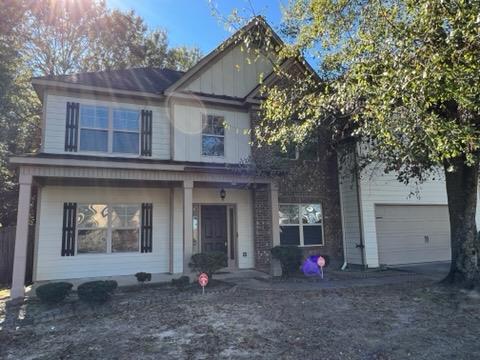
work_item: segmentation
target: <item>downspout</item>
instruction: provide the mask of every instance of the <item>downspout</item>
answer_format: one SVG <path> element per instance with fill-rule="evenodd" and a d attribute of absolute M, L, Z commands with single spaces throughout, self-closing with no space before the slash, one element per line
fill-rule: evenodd
<path fill-rule="evenodd" d="M 357 202 L 357 206 L 359 222 L 359 244 L 356 244 L 356 248 L 359 248 L 361 251 L 361 258 L 362 266 L 365 267 L 365 256 L 364 249 L 365 249 L 363 233 L 363 223 L 361 203 L 361 197 L 360 193 L 361 189 L 359 181 L 359 173 L 357 161 L 357 150 L 355 146 L 354 153 L 354 161 L 355 181 Z"/>

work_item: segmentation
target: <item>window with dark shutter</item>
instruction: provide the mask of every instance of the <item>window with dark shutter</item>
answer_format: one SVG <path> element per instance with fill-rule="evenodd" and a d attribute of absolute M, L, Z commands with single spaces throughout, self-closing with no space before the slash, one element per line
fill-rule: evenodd
<path fill-rule="evenodd" d="M 144 253 L 148 252 L 152 252 L 152 232 L 153 228 L 152 223 L 153 222 L 152 213 L 153 207 L 151 203 L 143 203 L 142 206 L 141 229 L 141 252 Z"/>
<path fill-rule="evenodd" d="M 70 152 L 76 152 L 78 149 L 78 137 L 79 115 L 79 103 L 67 102 L 66 109 L 66 120 L 65 143 L 65 151 Z"/>
<path fill-rule="evenodd" d="M 152 156 L 152 110 L 142 110 L 141 113 L 141 156 Z"/>
<path fill-rule="evenodd" d="M 63 214 L 62 244 L 61 256 L 75 256 L 75 241 L 76 221 L 76 217 L 77 203 L 64 203 Z"/>

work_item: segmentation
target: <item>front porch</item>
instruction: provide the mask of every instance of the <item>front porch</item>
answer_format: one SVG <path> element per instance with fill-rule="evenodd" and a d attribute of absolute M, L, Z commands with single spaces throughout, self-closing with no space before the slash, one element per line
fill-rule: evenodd
<path fill-rule="evenodd" d="M 16 158 L 11 161 L 19 164 L 20 188 L 11 298 L 23 297 L 26 262 L 27 229 L 29 221 L 32 187 L 36 188 L 37 198 L 34 265 L 33 282 L 67 279 L 82 279 L 102 277 L 130 276 L 134 280 L 133 274 L 142 270 L 159 276 L 159 282 L 181 274 L 190 274 L 189 263 L 193 253 L 212 250 L 223 251 L 228 255 L 228 272 L 240 269 L 257 269 L 266 272 L 270 271 L 270 248 L 279 242 L 278 228 L 271 225 L 278 222 L 278 191 L 268 179 L 260 179 L 218 167 L 197 169 L 180 165 L 137 164 L 132 168 L 115 163 L 98 163 L 88 160 L 73 160 L 62 162 L 31 158 L 27 164 L 24 158 Z M 91 249 L 98 249 L 97 245 L 79 249 L 79 239 L 88 229 L 79 234 L 77 227 L 69 230 L 74 234 L 70 250 L 65 255 L 62 249 L 62 235 L 65 231 L 65 223 L 61 221 L 64 204 L 75 204 L 77 210 L 103 207 L 105 213 L 110 213 L 114 207 L 148 204 L 153 208 L 151 244 L 151 250 L 144 252 L 139 239 L 130 241 L 135 247 L 138 242 L 139 250 L 132 252 L 116 245 L 117 238 L 111 234 L 118 230 L 111 228 L 111 215 L 105 215 L 105 236 L 99 237 L 103 245 L 97 253 L 92 253 Z M 140 227 L 138 237 L 143 233 Z"/>

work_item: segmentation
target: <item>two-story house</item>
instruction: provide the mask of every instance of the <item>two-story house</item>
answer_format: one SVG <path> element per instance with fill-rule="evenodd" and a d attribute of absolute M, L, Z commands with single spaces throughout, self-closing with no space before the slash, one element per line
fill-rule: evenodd
<path fill-rule="evenodd" d="M 23 297 L 31 197 L 33 187 L 37 195 L 33 274 L 34 282 L 64 279 L 75 280 L 104 277 L 127 278 L 140 271 L 151 272 L 154 280 L 160 281 L 189 272 L 188 264 L 192 254 L 212 250 L 224 252 L 228 258 L 228 270 L 253 269 L 271 271 L 270 249 L 276 245 L 301 246 L 305 254 L 326 254 L 333 264 L 354 264 L 367 267 L 450 260 L 449 223 L 445 183 L 440 176 L 413 188 L 398 182 L 393 174 L 384 174 L 379 166 L 356 171 L 356 156 L 363 151 L 358 143 L 339 157 L 326 139 L 318 143 L 315 156 L 302 160 L 298 152 L 290 155 L 289 166 L 298 176 L 298 180 L 288 183 L 238 170 L 243 162 L 257 151 L 250 131 L 258 120 L 260 78 L 274 80 L 270 53 L 250 54 L 243 49 L 241 39 L 251 31 L 271 37 L 271 42 L 280 44 L 281 40 L 262 18 L 258 16 L 185 73 L 167 69 L 142 68 L 37 78 L 33 79 L 33 85 L 43 104 L 42 143 L 39 153 L 13 157 L 10 162 L 18 168 L 20 186 L 12 290 L 12 297 Z M 288 66 L 307 66 L 290 60 Z M 307 166 L 296 167 L 299 161 L 309 161 Z"/>
<path fill-rule="evenodd" d="M 340 212 L 335 154 L 330 154 L 323 175 L 333 163 L 327 183 L 318 178 L 319 191 L 283 192 L 270 180 L 234 170 L 252 154 L 250 130 L 258 112 L 259 100 L 256 96 L 261 78 L 272 74 L 272 65 L 266 53 L 252 61 L 249 54 L 242 50 L 240 37 L 259 28 L 272 33 L 275 41 L 281 41 L 261 18 L 256 18 L 185 73 L 167 69 L 142 68 L 34 78 L 33 85 L 43 104 L 42 139 L 40 151 L 36 154 L 13 157 L 10 161 L 18 167 L 20 187 L 12 296 L 22 296 L 26 262 L 27 233 L 32 187 L 37 191 L 37 201 L 33 280 L 84 279 L 93 277 L 130 276 L 140 271 L 151 272 L 157 281 L 189 271 L 188 264 L 193 253 L 213 250 L 225 252 L 228 257 L 228 270 L 249 269 L 270 270 L 270 249 L 277 244 L 300 245 L 313 252 L 322 252 L 342 262 L 342 245 Z"/>

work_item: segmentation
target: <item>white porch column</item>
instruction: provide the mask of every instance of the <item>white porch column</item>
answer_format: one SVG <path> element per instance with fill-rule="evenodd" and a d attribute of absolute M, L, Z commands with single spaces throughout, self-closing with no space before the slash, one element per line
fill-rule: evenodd
<path fill-rule="evenodd" d="M 19 194 L 17 218 L 16 232 L 14 252 L 14 258 L 12 282 L 11 295 L 11 299 L 22 298 L 24 295 L 25 291 L 24 287 L 26 270 L 29 221 L 29 218 L 32 186 L 32 176 L 28 175 L 20 175 L 19 184 Z"/>
<path fill-rule="evenodd" d="M 271 184 L 270 187 L 271 208 L 272 214 L 272 238 L 273 246 L 280 245 L 280 238 L 279 215 L 278 191 L 276 184 Z"/>
<path fill-rule="evenodd" d="M 188 274 L 190 273 L 190 269 L 188 265 L 191 259 L 192 254 L 193 240 L 193 227 L 192 223 L 193 211 L 193 181 L 189 180 L 184 180 L 183 185 L 183 219 L 184 227 L 183 235 L 184 239 L 183 258 L 184 260 L 183 273 Z"/>

